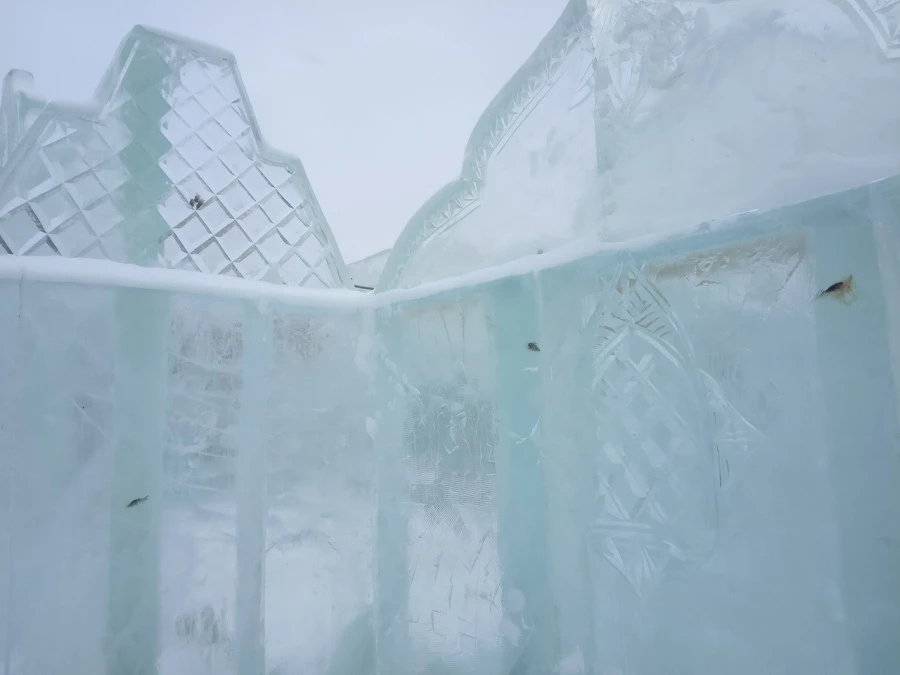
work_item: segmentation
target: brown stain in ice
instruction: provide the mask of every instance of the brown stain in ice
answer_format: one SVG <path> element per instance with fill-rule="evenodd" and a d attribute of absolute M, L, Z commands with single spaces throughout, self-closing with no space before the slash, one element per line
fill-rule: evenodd
<path fill-rule="evenodd" d="M 843 279 L 832 284 L 818 294 L 817 298 L 829 297 L 839 301 L 847 305 L 851 304 L 855 298 L 855 287 L 852 273 Z"/>

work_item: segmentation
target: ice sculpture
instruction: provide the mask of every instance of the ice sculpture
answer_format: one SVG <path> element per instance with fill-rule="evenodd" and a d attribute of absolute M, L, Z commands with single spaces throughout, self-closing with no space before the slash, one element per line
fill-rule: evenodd
<path fill-rule="evenodd" d="M 332 305 L 336 298 L 283 303 L 277 286 L 267 283 L 241 290 L 210 276 L 204 291 L 188 273 L 158 270 L 122 272 L 110 262 L 7 256 L 0 259 L 0 378 L 0 583 L 0 669 L 5 674 L 48 673 L 326 673 L 341 631 L 371 603 L 372 457 L 364 419 L 370 406 L 368 382 L 352 367 L 360 316 Z"/>
<path fill-rule="evenodd" d="M 652 675 L 773 672 L 857 675 L 900 672 L 900 378 L 900 179 L 893 89 L 883 90 L 885 107 L 858 105 L 861 128 L 829 125 L 846 112 L 854 86 L 865 103 L 896 74 L 897 3 L 599 1 L 572 5 L 525 69 L 534 90 L 512 86 L 499 98 L 510 126 L 486 127 L 477 171 L 434 199 L 390 256 L 381 283 L 413 286 L 432 268 L 434 252 L 462 251 L 463 233 L 504 234 L 484 214 L 515 213 L 521 191 L 490 191 L 536 171 L 527 189 L 550 205 L 530 221 L 561 227 L 536 254 L 450 281 L 381 293 L 299 289 L 174 270 L 54 256 L 0 255 L 0 617 L 0 662 L 5 675 L 70 673 L 332 675 Z M 723 144 L 719 124 L 742 124 L 743 117 L 720 108 L 729 97 L 768 123 L 780 115 L 811 127 L 760 167 L 773 175 L 744 186 L 758 211 L 722 220 L 700 218 L 736 207 L 734 181 L 774 144 L 756 127 L 758 146 L 736 144 L 747 163 L 722 159 L 720 178 L 706 173 L 708 154 L 692 164 L 677 129 L 701 100 L 717 115 L 694 141 Z M 593 177 L 604 234 L 627 212 L 632 233 L 696 217 L 679 233 L 607 243 L 592 235 L 561 246 L 580 188 L 571 167 Z M 15 157 L 46 154 L 16 139 L 30 102 L 13 74 L 3 110 L 3 190 L 31 175 Z M 595 137 L 565 136 L 584 163 L 518 155 L 533 123 L 564 129 L 573 118 Z M 677 194 L 640 171 L 652 219 L 637 219 L 619 169 L 676 161 L 686 170 L 668 175 Z M 748 60 L 762 43 L 780 80 L 764 91 Z M 582 63 L 588 109 L 570 106 L 564 76 Z M 491 261 L 529 250 L 532 232 L 516 231 L 523 247 L 481 248 Z M 449 256 L 437 276 L 481 264 Z M 803 106 L 840 83 L 822 112 Z M 635 76 L 633 89 L 611 75 L 610 63 Z M 17 205 L 40 217 L 40 200 Z M 828 69 L 798 67 L 828 57 Z M 131 253 L 147 240 L 122 238 Z M 120 119 L 94 116 L 89 128 Z"/>
<path fill-rule="evenodd" d="M 900 169 L 900 143 L 895 112 L 900 106 L 900 10 L 895 2 L 880 0 L 796 0 L 572 0 L 554 28 L 481 116 L 469 140 L 460 179 L 441 190 L 415 214 L 398 239 L 379 281 L 379 289 L 412 285 L 547 250 L 574 237 L 595 234 L 608 241 L 676 229 L 754 209 L 769 209 L 893 175 Z"/>
<path fill-rule="evenodd" d="M 44 101 L 30 92 L 31 75 L 14 70 L 6 77 L 0 109 L 0 253 L 100 258 L 145 265 L 171 267 L 307 287 L 341 287 L 349 281 L 339 251 L 299 161 L 270 148 L 263 142 L 232 54 L 138 26 L 126 37 L 98 88 L 93 103 L 80 107 Z"/>
<path fill-rule="evenodd" d="M 894 178 L 817 200 L 627 247 L 584 242 L 450 284 L 392 293 L 311 292 L 91 261 L 5 256 L 0 265 L 0 376 L 0 456 L 0 614 L 0 660 L 8 673 L 364 673 L 612 673 L 785 672 L 845 675 L 896 671 L 900 663 L 900 555 L 899 438 L 900 179 Z"/>

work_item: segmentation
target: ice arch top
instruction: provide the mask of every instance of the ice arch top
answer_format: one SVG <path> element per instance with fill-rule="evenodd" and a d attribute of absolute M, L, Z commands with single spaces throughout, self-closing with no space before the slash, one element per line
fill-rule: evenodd
<path fill-rule="evenodd" d="M 900 168 L 900 59 L 900 4 L 878 0 L 855 0 L 839 3 L 817 0 L 572 0 L 552 30 L 484 112 L 470 137 L 460 178 L 439 191 L 414 215 L 398 239 L 380 277 L 379 289 L 408 286 L 545 251 L 562 241 L 593 234 L 611 242 L 671 230 L 748 211 L 776 208 L 892 175 Z"/>

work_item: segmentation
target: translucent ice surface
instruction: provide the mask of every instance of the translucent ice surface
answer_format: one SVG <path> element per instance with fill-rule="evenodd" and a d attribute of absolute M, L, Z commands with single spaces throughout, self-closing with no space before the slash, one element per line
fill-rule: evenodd
<path fill-rule="evenodd" d="M 337 635 L 371 603 L 372 497 L 374 462 L 365 421 L 371 407 L 369 383 L 353 365 L 360 324 L 360 313 L 304 300 L 290 302 L 237 295 L 227 286 L 198 287 L 172 273 L 142 278 L 128 267 L 90 261 L 5 257 L 0 285 L 0 375 L 2 379 L 0 505 L 0 661 L 6 674 L 103 673 L 324 673 L 335 652 Z"/>
<path fill-rule="evenodd" d="M 314 288 L 343 286 L 349 281 L 342 259 L 299 160 L 270 149 L 262 139 L 232 54 L 138 26 L 126 37 L 98 88 L 93 103 L 81 106 L 44 101 L 31 93 L 31 75 L 15 70 L 6 77 L 0 109 L 0 254 L 91 257 L 145 265 L 171 267 Z"/>
<path fill-rule="evenodd" d="M 585 243 L 517 263 L 471 287 L 436 290 L 383 310 L 386 345 L 379 424 L 378 652 L 380 673 L 856 673 L 889 672 L 900 665 L 900 648 L 891 636 L 900 630 L 900 548 L 900 503 L 893 487 L 900 478 L 897 413 L 900 199 L 898 179 L 675 237 L 629 246 L 601 246 L 584 256 Z"/>
<path fill-rule="evenodd" d="M 274 285 L 84 260 L 8 256 L 0 260 L 0 495 L 0 656 L 8 675 L 63 673 L 332 673 L 508 675 L 512 673 L 735 674 L 770 672 L 865 675 L 900 670 L 900 498 L 900 395 L 900 181 L 897 177 L 802 204 L 623 246 L 583 242 L 452 282 L 381 294 L 286 289 Z"/>
<path fill-rule="evenodd" d="M 141 28 L 127 38 L 92 107 L 46 103 L 27 93 L 22 72 L 8 76 L 0 116 L 0 345 L 0 674 L 5 675 L 760 675 L 863 675 L 900 673 L 900 138 L 896 1 L 594 0 L 571 3 L 557 26 L 489 109 L 469 145 L 463 177 L 426 204 L 388 255 L 377 254 L 346 271 L 298 162 L 263 146 L 230 55 Z M 336 288 L 373 279 L 380 269 L 382 293 Z"/>
<path fill-rule="evenodd" d="M 900 100 L 900 4 L 885 0 L 572 0 L 559 21 L 483 114 L 469 139 L 460 179 L 441 190 L 415 214 L 399 238 L 378 284 L 382 288 L 409 286 L 547 250 L 575 237 L 594 234 L 607 241 L 619 241 L 755 209 L 769 209 L 891 176 L 900 169 L 900 127 L 896 124 Z"/>

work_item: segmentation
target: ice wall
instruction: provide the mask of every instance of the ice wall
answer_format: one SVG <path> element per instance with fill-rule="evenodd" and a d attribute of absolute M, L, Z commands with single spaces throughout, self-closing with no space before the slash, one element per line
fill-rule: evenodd
<path fill-rule="evenodd" d="M 900 549 L 897 334 L 900 329 L 900 178 L 630 246 L 580 244 L 452 282 L 378 295 L 300 291 L 185 273 L 80 261 L 8 257 L 0 261 L 0 434 L 0 536 L 0 660 L 6 673 L 464 673 L 859 673 L 894 672 L 900 665 Z"/>
<path fill-rule="evenodd" d="M 459 179 L 439 191 L 415 213 L 393 247 L 378 288 L 407 287 L 546 251 L 580 236 L 594 234 L 606 241 L 626 241 L 637 235 L 674 231 L 684 226 L 755 209 L 768 210 L 867 183 L 900 172 L 900 140 L 895 114 L 900 105 L 900 10 L 897 3 L 878 0 L 571 0 L 559 21 L 483 113 L 468 142 Z"/>
<path fill-rule="evenodd" d="M 230 54 L 139 27 L 128 36 L 90 106 L 51 104 L 28 93 L 29 76 L 11 73 L 0 106 L 0 249 L 0 305 L 0 671 L 5 675 L 101 674 L 660 675 L 791 673 L 865 675 L 900 671 L 900 391 L 900 138 L 896 131 L 899 4 L 873 0 L 819 1 L 574 0 L 535 54 L 492 104 L 473 134 L 462 176 L 422 207 L 387 258 L 375 295 L 341 290 L 350 281 L 299 162 L 263 144 Z M 420 283 L 504 261 L 466 276 Z"/>
<path fill-rule="evenodd" d="M 776 670 L 798 673 L 890 672 L 900 661 L 892 635 L 900 626 L 896 541 L 900 511 L 892 486 L 899 477 L 895 330 L 898 308 L 896 179 L 863 189 L 636 247 L 606 247 L 572 262 L 554 253 L 532 259 L 543 269 L 504 274 L 466 290 L 450 289 L 390 308 L 402 318 L 387 344 L 398 344 L 384 376 L 405 403 L 386 398 L 377 447 L 381 464 L 378 537 L 379 673 L 755 673 Z M 458 469 L 460 451 L 477 458 L 466 471 Z M 488 429 L 476 411 L 493 411 Z M 398 490 L 410 496 L 402 506 L 393 498 Z"/>
<path fill-rule="evenodd" d="M 142 285 L 140 272 L 102 262 L 3 258 L 0 377 L 3 381 L 0 579 L 0 671 L 7 673 L 213 673 L 326 672 L 339 632 L 371 602 L 372 494 L 374 462 L 365 422 L 371 402 L 368 381 L 353 366 L 360 314 L 303 299 L 285 304 L 221 285 L 206 293 L 189 277 L 149 275 Z"/>
<path fill-rule="evenodd" d="M 0 254 L 99 258 L 142 265 L 176 268 L 313 288 L 340 287 L 349 283 L 343 260 L 299 160 L 269 147 L 262 138 L 232 54 L 222 50 L 138 26 L 123 40 L 91 103 L 78 105 L 47 101 L 33 94 L 31 74 L 13 70 L 5 79 L 0 107 Z"/>

